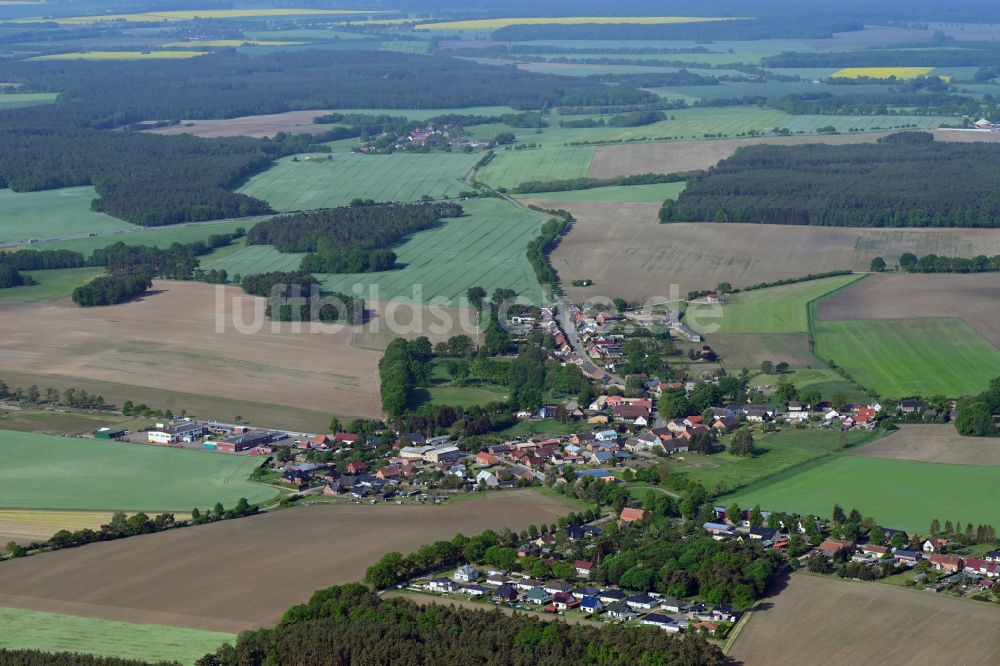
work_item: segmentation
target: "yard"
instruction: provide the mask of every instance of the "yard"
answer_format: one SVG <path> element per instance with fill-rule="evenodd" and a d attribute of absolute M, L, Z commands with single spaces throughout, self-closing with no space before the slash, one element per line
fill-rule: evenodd
<path fill-rule="evenodd" d="M 171 511 L 187 511 L 196 506 L 207 508 L 218 502 L 231 507 L 243 496 L 252 502 L 264 501 L 276 495 L 273 490 L 247 480 L 253 468 L 262 461 L 254 457 L 216 454 L 188 450 L 7 431 L 0 431 L 0 445 L 4 452 L 4 465 L 0 470 L 0 483 L 4 490 L 0 504 L 8 508 Z"/>

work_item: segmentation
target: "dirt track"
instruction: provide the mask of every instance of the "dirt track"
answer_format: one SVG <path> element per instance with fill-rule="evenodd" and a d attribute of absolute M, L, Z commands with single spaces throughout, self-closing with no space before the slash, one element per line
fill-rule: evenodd
<path fill-rule="evenodd" d="M 247 136 L 255 138 L 272 137 L 279 132 L 297 134 L 323 132 L 323 127 L 313 124 L 313 119 L 318 116 L 330 113 L 330 110 L 305 110 L 275 114 L 240 117 L 231 119 L 182 121 L 181 124 L 147 131 L 151 133 L 172 135 L 185 134 L 208 138 L 235 136 Z"/>
<path fill-rule="evenodd" d="M 1000 440 L 989 438 L 972 438 L 959 435 L 952 424 L 902 425 L 899 430 L 887 437 L 881 438 L 870 444 L 851 451 L 852 455 L 868 456 L 937 463 L 992 466 L 1000 464 Z"/>
<path fill-rule="evenodd" d="M 459 534 L 474 535 L 488 528 L 520 530 L 533 523 L 551 522 L 574 509 L 568 502 L 531 491 L 513 491 L 472 498 L 441 506 L 347 505 L 309 507 L 39 555 L 3 563 L 0 567 L 0 605 L 144 623 L 157 623 L 234 632 L 275 623 L 289 606 L 306 601 L 314 589 L 359 580 L 367 567 L 388 551 L 410 552 L 424 544 Z"/>
<path fill-rule="evenodd" d="M 855 582 L 796 573 L 791 576 L 788 585 L 778 596 L 764 600 L 764 610 L 755 611 L 736 640 L 730 657 L 748 666 L 796 665 L 807 663 L 851 666 L 876 663 L 936 666 L 942 663 L 965 665 L 995 663 L 1000 650 L 1000 610 L 997 606 L 902 589 L 884 584 Z"/>
<path fill-rule="evenodd" d="M 872 276 L 853 285 L 823 302 L 819 308 L 819 318 L 823 320 L 853 320 L 931 318 L 959 318 L 965 321 L 995 345 L 1000 346 L 1000 317 L 996 314 L 1000 303 L 1000 282 L 995 273 L 968 274 L 915 274 L 893 273 Z M 971 253 L 950 256 L 973 256 Z M 993 231 L 999 237 L 1000 231 Z"/>

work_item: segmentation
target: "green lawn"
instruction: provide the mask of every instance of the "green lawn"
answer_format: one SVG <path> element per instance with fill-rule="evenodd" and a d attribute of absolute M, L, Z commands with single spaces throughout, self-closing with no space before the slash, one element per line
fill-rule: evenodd
<path fill-rule="evenodd" d="M 860 275 L 847 275 L 809 281 L 734 294 L 727 297 L 728 302 L 722 308 L 722 317 L 702 318 L 697 324 L 695 318 L 691 318 L 692 327 L 707 333 L 712 332 L 709 327 L 718 326 L 717 333 L 808 333 L 809 325 L 807 307 L 809 302 L 845 286 L 859 279 Z M 693 306 L 691 313 L 704 307 Z"/>
<path fill-rule="evenodd" d="M 959 319 L 919 319 L 911 320 L 815 321 L 816 352 L 822 358 L 831 360 L 847 370 L 859 384 L 888 397 L 940 394 L 955 398 L 981 392 L 994 377 L 1000 376 L 1000 351 L 971 326 Z"/>
<path fill-rule="evenodd" d="M 8 508 L 171 511 L 189 511 L 196 506 L 207 508 L 219 502 L 231 508 L 241 496 L 252 502 L 264 501 L 276 495 L 274 490 L 247 480 L 252 469 L 261 462 L 257 457 L 231 455 L 153 446 L 5 431 L 0 431 L 0 449 L 3 453 L 0 469 L 0 506 Z"/>
<path fill-rule="evenodd" d="M 498 150 L 490 163 L 477 171 L 477 179 L 491 187 L 508 189 L 525 182 L 559 180 L 586 177 L 594 154 L 594 148 L 590 146 L 570 146 L 552 145 L 541 149 L 523 150 Z M 528 143 L 535 140 L 534 135 L 528 135 L 522 139 Z"/>
<path fill-rule="evenodd" d="M 281 253 L 272 246 L 268 245 L 246 246 L 219 258 L 210 257 L 202 260 L 202 265 L 206 269 L 226 270 L 231 279 L 235 274 L 246 275 L 279 271 L 294 271 L 298 269 L 304 254 L 300 253 Z"/>
<path fill-rule="evenodd" d="M 482 156 L 475 153 L 408 153 L 396 153 L 388 155 L 368 155 L 352 153 L 334 153 L 319 161 L 294 161 L 291 157 L 282 159 L 269 169 L 251 178 L 238 191 L 267 201 L 278 211 L 306 210 L 344 206 L 356 198 L 403 202 L 420 200 L 424 195 L 437 199 L 457 197 L 461 191 L 472 189 L 461 180 Z"/>
<path fill-rule="evenodd" d="M 872 437 L 869 433 L 849 433 L 845 435 L 831 430 L 800 430 L 788 429 L 766 436 L 756 435 L 756 454 L 748 458 L 733 455 L 726 452 L 705 456 L 694 454 L 685 454 L 683 463 L 672 464 L 673 471 L 701 483 L 711 492 L 727 491 L 754 483 L 772 475 L 784 472 L 794 467 L 843 450 L 844 444 L 855 445 Z"/>
<path fill-rule="evenodd" d="M 97 196 L 93 187 L 74 187 L 40 192 L 16 193 L 7 189 L 0 189 L 0 242 L 14 242 L 85 234 L 93 232 L 108 232 L 124 229 L 135 229 L 134 225 L 104 214 L 89 211 L 91 202 Z M 3 109 L 2 100 L 4 96 L 0 95 L 0 109 Z"/>
<path fill-rule="evenodd" d="M 538 303 L 542 300 L 541 288 L 526 257 L 527 244 L 538 235 L 541 225 L 548 217 L 521 209 L 503 200 L 488 198 L 462 202 L 466 216 L 447 220 L 438 228 L 417 233 L 394 250 L 403 268 L 379 273 L 318 275 L 325 290 L 351 293 L 355 284 L 364 287 L 363 296 L 369 300 L 394 300 L 427 302 L 431 299 L 443 299 L 446 304 L 457 305 L 470 286 L 481 286 L 490 292 L 499 287 L 510 288 L 531 302 Z M 415 295 L 414 288 L 419 287 L 420 293 Z"/>
<path fill-rule="evenodd" d="M 58 93 L 18 93 L 0 94 L 0 110 L 4 109 L 15 108 L 26 106 L 34 106 L 52 103 L 56 100 Z"/>
<path fill-rule="evenodd" d="M 38 284 L 29 286 L 0 289 L 0 301 L 38 302 L 55 300 L 69 297 L 77 286 L 85 284 L 106 271 L 100 267 L 86 267 L 84 268 L 44 270 L 40 271 L 25 271 L 25 275 L 30 275 Z"/>
<path fill-rule="evenodd" d="M 236 636 L 232 634 L 159 625 L 138 624 L 78 616 L 4 607 L 0 607 L 0 648 L 41 650 L 51 652 L 70 652 L 148 661 L 180 662 L 189 666 L 206 654 L 212 653 L 225 642 L 235 644 Z"/>
<path fill-rule="evenodd" d="M 836 502 L 846 509 L 857 508 L 866 516 L 871 516 L 882 525 L 910 531 L 926 531 L 932 519 L 992 524 L 1000 513 L 1000 495 L 996 492 L 1000 479 L 1000 467 L 939 464 L 858 456 L 841 456 L 796 475 L 753 486 L 719 500 L 723 505 L 735 501 L 746 507 L 759 503 L 764 510 L 809 513 L 829 517 Z"/>
<path fill-rule="evenodd" d="M 612 202 L 652 202 L 661 203 L 667 199 L 675 199 L 685 187 L 685 182 L 674 183 L 626 186 L 616 186 L 556 192 L 537 193 L 517 195 L 517 199 L 538 199 L 555 201 L 578 202 L 605 201 Z"/>
<path fill-rule="evenodd" d="M 498 433 L 505 437 L 520 437 L 538 435 L 550 435 L 555 436 L 576 433 L 580 428 L 579 424 L 573 423 L 561 423 L 552 419 L 533 420 L 524 420 Z"/>
<path fill-rule="evenodd" d="M 416 406 L 428 403 L 434 405 L 447 405 L 461 407 L 481 406 L 493 402 L 505 400 L 508 396 L 503 390 L 482 387 L 435 386 L 425 389 L 417 389 L 415 399 Z"/>

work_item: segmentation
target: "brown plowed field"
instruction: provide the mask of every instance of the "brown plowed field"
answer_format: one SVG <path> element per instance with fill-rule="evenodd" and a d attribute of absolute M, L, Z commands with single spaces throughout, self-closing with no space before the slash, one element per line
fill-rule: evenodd
<path fill-rule="evenodd" d="M 279 132 L 295 134 L 306 133 L 317 133 L 323 130 L 323 126 L 317 126 L 312 122 L 315 117 L 330 113 L 328 110 L 304 110 L 275 114 L 250 116 L 227 119 L 199 120 L 182 121 L 182 124 L 147 131 L 151 133 L 172 135 L 185 134 L 208 138 L 236 136 L 246 136 L 256 138 L 272 137 Z"/>
<path fill-rule="evenodd" d="M 873 276 L 854 284 L 821 303 L 817 314 L 821 320 L 869 320 L 931 318 L 958 318 L 963 320 L 1000 348 L 1000 280 L 995 273 L 967 274 L 916 274 L 894 273 Z M 973 256 L 971 253 L 948 256 Z M 999 252 L 981 252 L 990 256 Z M 995 232 L 1000 239 L 1000 231 Z"/>
<path fill-rule="evenodd" d="M 855 582 L 795 573 L 778 596 L 765 599 L 763 610 L 755 611 L 736 639 L 730 657 L 747 666 L 797 666 L 804 663 L 820 663 L 833 666 L 854 666 L 858 664 L 907 664 L 933 666 L 945 662 L 956 666 L 995 663 L 1000 650 L 1000 608 L 993 605 L 903 589 L 884 584 Z"/>
<path fill-rule="evenodd" d="M 0 605 L 143 623 L 156 623 L 232 632 L 274 624 L 288 607 L 306 601 L 315 589 L 362 579 L 365 569 L 387 551 L 410 552 L 425 544 L 459 534 L 474 535 L 488 528 L 520 530 L 531 524 L 550 523 L 573 509 L 574 504 L 528 490 L 496 493 L 437 506 L 353 505 L 314 506 L 60 551 L 5 562 L 0 569 Z"/>
<path fill-rule="evenodd" d="M 929 424 L 927 425 L 901 425 L 898 431 L 852 451 L 852 455 L 867 456 L 937 463 L 992 466 L 1000 465 L 1000 439 L 962 437 L 951 424 Z"/>
<path fill-rule="evenodd" d="M 892 266 L 903 252 L 951 256 L 1000 255 L 1000 229 L 867 229 L 741 224 L 701 223 L 658 224 L 658 203 L 560 202 L 560 207 L 569 210 L 578 220 L 552 253 L 552 262 L 571 298 L 583 300 L 596 295 L 642 301 L 655 297 L 671 297 L 670 285 L 677 285 L 674 294 L 684 297 L 688 291 L 712 288 L 724 280 L 738 287 L 821 272 L 840 270 L 868 270 L 872 259 L 881 255 Z M 574 289 L 570 282 L 577 279 L 593 279 L 594 287 Z"/>
<path fill-rule="evenodd" d="M 331 414 L 374 418 L 381 416 L 377 374 L 380 352 L 352 347 L 353 327 L 342 327 L 339 331 L 302 324 L 300 333 L 294 331 L 292 323 L 273 323 L 262 318 L 264 300 L 244 295 L 241 289 L 190 282 L 157 281 L 149 294 L 135 301 L 111 307 L 79 308 L 70 302 L 5 304 L 0 309 L 0 375 L 8 384 L 63 388 L 70 386 L 99 392 L 120 405 L 124 398 L 177 412 L 183 409 L 200 416 L 227 419 L 238 415 L 255 423 L 281 425 L 281 413 L 323 415 L 327 424 Z M 233 322 L 237 306 L 242 308 L 243 322 L 252 323 L 254 308 L 260 308 L 262 327 L 246 334 Z M 217 312 L 223 313 L 221 330 L 217 330 Z M 266 416 L 255 405 L 269 406 Z"/>

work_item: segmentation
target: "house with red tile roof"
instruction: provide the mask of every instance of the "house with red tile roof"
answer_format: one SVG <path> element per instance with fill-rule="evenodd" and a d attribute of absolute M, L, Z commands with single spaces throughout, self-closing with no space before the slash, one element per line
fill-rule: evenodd
<path fill-rule="evenodd" d="M 621 512 L 619 519 L 619 523 L 628 524 L 643 520 L 645 516 L 645 511 L 641 509 L 626 507 Z"/>

